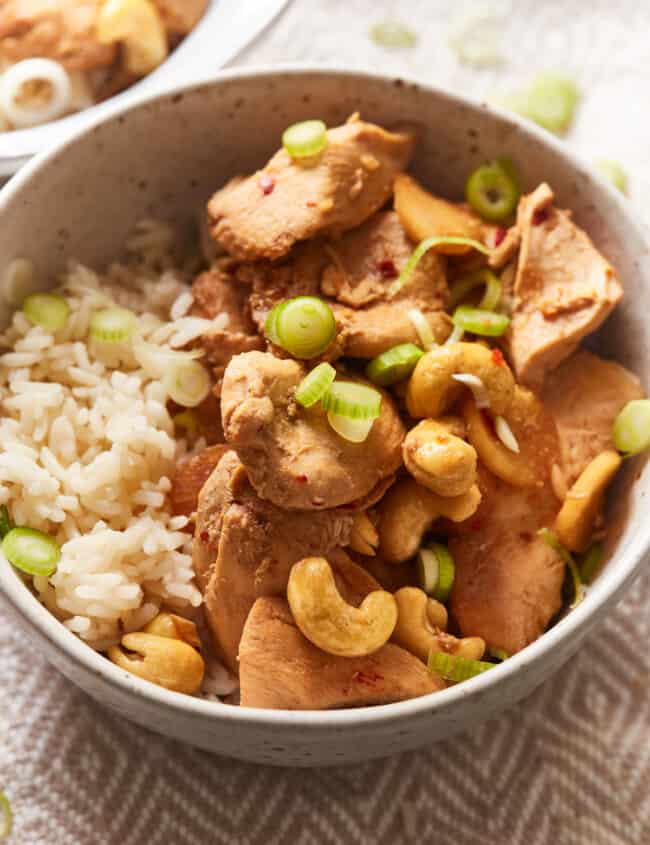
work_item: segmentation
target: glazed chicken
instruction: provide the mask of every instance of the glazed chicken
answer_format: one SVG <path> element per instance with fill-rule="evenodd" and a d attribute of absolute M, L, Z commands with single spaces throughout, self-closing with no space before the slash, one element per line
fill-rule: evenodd
<path fill-rule="evenodd" d="M 305 159 L 283 147 L 260 172 L 233 179 L 209 201 L 210 226 L 219 254 L 193 284 L 193 315 L 211 318 L 228 314 L 227 327 L 199 339 L 220 411 L 224 439 L 178 467 L 172 491 L 176 509 L 194 519 L 193 561 L 215 650 L 240 683 L 241 705 L 284 709 L 326 709 L 393 702 L 441 690 L 519 652 L 543 634 L 566 606 L 567 558 L 573 552 L 577 566 L 606 533 L 605 490 L 621 463 L 613 428 L 622 410 L 645 395 L 636 378 L 621 366 L 580 348 L 581 340 L 601 325 L 623 294 L 617 273 L 544 184 L 518 199 L 499 221 L 483 219 L 473 205 L 436 197 L 405 172 L 416 143 L 411 131 L 382 129 L 355 117 L 321 137 L 321 149 Z"/>

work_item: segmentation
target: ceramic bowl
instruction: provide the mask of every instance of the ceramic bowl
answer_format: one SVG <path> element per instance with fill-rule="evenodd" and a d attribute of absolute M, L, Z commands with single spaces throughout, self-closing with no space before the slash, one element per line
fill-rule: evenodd
<path fill-rule="evenodd" d="M 35 154 L 48 149 L 108 113 L 115 103 L 125 106 L 183 83 L 199 81 L 214 73 L 229 62 L 259 34 L 287 4 L 288 0 L 257 0 L 253 3 L 243 3 L 239 0 L 211 0 L 203 17 L 196 27 L 160 67 L 143 79 L 109 100 L 82 111 L 44 125 L 8 133 L 0 133 L 0 178 L 11 176 Z"/>
<path fill-rule="evenodd" d="M 460 198 L 467 173 L 484 161 L 504 154 L 519 162 L 527 189 L 546 179 L 556 189 L 560 205 L 569 208 L 619 270 L 628 294 L 595 343 L 599 351 L 616 357 L 650 385 L 650 359 L 645 313 L 638 305 L 650 299 L 649 237 L 630 205 L 551 136 L 481 104 L 403 80 L 343 71 L 292 68 L 228 72 L 205 84 L 186 87 L 134 107 L 114 109 L 105 119 L 28 164 L 0 195 L 0 277 L 10 259 L 29 255 L 42 275 L 51 279 L 70 256 L 99 267 L 115 257 L 133 225 L 141 218 L 155 216 L 182 225 L 193 219 L 197 209 L 232 174 L 254 170 L 276 149 L 284 127 L 298 120 L 319 116 L 333 126 L 357 110 L 367 119 L 389 126 L 402 121 L 417 121 L 423 129 L 413 166 L 416 174 L 438 193 Z M 213 752 L 264 763 L 307 766 L 359 761 L 425 746 L 474 725 L 519 701 L 566 663 L 592 628 L 611 610 L 649 554 L 650 526 L 647 516 L 650 474 L 640 461 L 630 461 L 619 481 L 609 522 L 615 526 L 610 546 L 611 558 L 584 601 L 540 639 L 507 662 L 466 683 L 429 696 L 391 705 L 329 712 L 280 712 L 219 705 L 169 692 L 128 675 L 82 643 L 41 606 L 10 567 L 0 568 L 0 590 L 38 649 L 71 680 L 109 708 L 142 725 Z"/>

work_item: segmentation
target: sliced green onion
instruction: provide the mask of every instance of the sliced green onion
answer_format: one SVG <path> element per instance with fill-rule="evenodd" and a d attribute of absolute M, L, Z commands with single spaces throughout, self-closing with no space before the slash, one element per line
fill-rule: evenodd
<path fill-rule="evenodd" d="M 65 326 L 70 312 L 69 304 L 65 298 L 56 294 L 42 293 L 36 293 L 28 296 L 23 302 L 22 310 L 28 320 L 35 325 L 40 326 L 49 332 L 57 332 Z"/>
<path fill-rule="evenodd" d="M 580 576 L 583 583 L 590 584 L 593 580 L 602 562 L 604 554 L 604 549 L 602 543 L 597 542 L 592 545 L 582 558 L 580 566 Z"/>
<path fill-rule="evenodd" d="M 417 308 L 412 308 L 406 313 L 413 326 L 424 349 L 427 350 L 434 348 L 437 344 L 429 321 L 421 310 Z"/>
<path fill-rule="evenodd" d="M 490 669 L 494 669 L 494 664 L 484 661 L 479 661 L 452 655 L 444 652 L 432 652 L 429 654 L 428 667 L 429 671 L 437 674 L 445 679 L 456 683 L 465 681 L 478 675 Z"/>
<path fill-rule="evenodd" d="M 197 436 L 201 428 L 200 422 L 195 412 L 189 408 L 171 417 L 175 427 L 176 428 L 185 431 L 188 436 L 193 437 Z"/>
<path fill-rule="evenodd" d="M 127 309 L 115 306 L 95 312 L 90 319 L 89 328 L 89 335 L 91 339 L 104 343 L 122 343 L 130 339 L 136 326 L 136 318 L 134 313 Z"/>
<path fill-rule="evenodd" d="M 500 302 L 502 291 L 502 286 L 500 280 L 491 270 L 484 268 L 459 279 L 452 285 L 450 293 L 450 307 L 454 307 L 463 301 L 469 293 L 478 287 L 485 286 L 485 292 L 477 307 L 489 311 L 494 311 Z"/>
<path fill-rule="evenodd" d="M 328 415 L 328 421 L 333 430 L 343 438 L 354 443 L 360 443 L 366 440 L 371 430 L 374 423 L 374 419 L 354 419 L 336 414 L 329 410 Z"/>
<path fill-rule="evenodd" d="M 600 160 L 595 162 L 595 166 L 601 175 L 609 181 L 620 191 L 624 194 L 627 194 L 628 182 L 627 174 L 623 167 L 618 162 L 611 160 Z"/>
<path fill-rule="evenodd" d="M 395 346 L 374 358 L 368 365 L 366 369 L 366 374 L 369 380 L 380 386 L 389 386 L 405 380 L 411 374 L 417 363 L 424 353 L 419 347 L 411 343 L 406 343 Z"/>
<path fill-rule="evenodd" d="M 8 838 L 11 833 L 13 825 L 13 813 L 9 802 L 5 794 L 0 791 L 0 816 L 1 820 L 0 829 L 0 839 Z"/>
<path fill-rule="evenodd" d="M 16 568 L 31 575 L 48 577 L 55 572 L 61 556 L 61 550 L 58 544 L 54 539 L 38 530 L 20 527 L 14 528 L 6 534 L 2 541 L 2 552 L 10 563 Z"/>
<path fill-rule="evenodd" d="M 419 549 L 417 556 L 417 569 L 418 581 L 423 591 L 429 595 L 432 595 L 436 589 L 438 584 L 439 572 L 438 559 L 435 553 L 432 549 L 423 547 Z"/>
<path fill-rule="evenodd" d="M 555 73 L 546 73 L 538 76 L 533 82 L 528 92 L 527 112 L 531 119 L 541 126 L 554 133 L 563 133 L 570 127 L 579 97 L 579 91 L 573 80 Z"/>
<path fill-rule="evenodd" d="M 498 661 L 503 662 L 510 657 L 509 653 L 502 649 L 489 649 L 489 655 Z"/>
<path fill-rule="evenodd" d="M 320 120 L 308 120 L 291 125 L 285 130 L 282 137 L 283 147 L 293 159 L 308 158 L 319 154 L 326 148 L 328 141 L 326 124 Z"/>
<path fill-rule="evenodd" d="M 331 308 L 326 302 L 316 297 L 302 296 L 281 303 L 270 312 L 265 323 L 265 334 L 274 344 L 284 349 L 298 359 L 310 359 L 322 354 L 329 346 L 336 336 L 336 322 Z"/>
<path fill-rule="evenodd" d="M 540 529 L 537 533 L 559 556 L 565 563 L 570 571 L 573 582 L 574 598 L 570 606 L 573 609 L 584 599 L 584 590 L 579 570 L 576 562 L 573 556 L 560 542 L 554 531 L 545 527 Z"/>
<path fill-rule="evenodd" d="M 417 42 L 417 36 L 415 32 L 399 21 L 393 20 L 384 20 L 374 25 L 370 31 L 370 37 L 377 45 L 390 49 L 397 49 L 412 48 L 416 46 Z"/>
<path fill-rule="evenodd" d="M 455 578 L 455 565 L 451 554 L 445 545 L 438 543 L 434 543 L 420 549 L 417 556 L 417 566 L 418 578 L 421 588 L 428 594 L 444 604 L 449 598 Z"/>
<path fill-rule="evenodd" d="M 382 395 L 378 391 L 365 385 L 354 382 L 340 381 L 335 381 L 322 399 L 322 404 L 325 409 L 338 416 L 356 420 L 374 420 L 380 416 Z"/>
<path fill-rule="evenodd" d="M 196 407 L 209 395 L 211 388 L 211 379 L 206 369 L 198 362 L 194 360 L 183 360 L 171 366 L 162 377 L 162 384 L 170 398 L 179 405 L 188 408 Z"/>
<path fill-rule="evenodd" d="M 0 508 L 0 539 L 4 538 L 15 526 L 9 514 L 7 507 L 3 504 Z"/>
<path fill-rule="evenodd" d="M 151 379 L 162 379 L 169 370 L 185 362 L 201 358 L 204 354 L 203 350 L 177 350 L 138 339 L 133 341 L 132 348 L 133 354 L 137 362 Z"/>
<path fill-rule="evenodd" d="M 310 407 L 317 403 L 328 392 L 336 377 L 336 370 L 328 363 L 324 362 L 315 367 L 301 382 L 296 390 L 295 395 L 296 401 L 306 408 Z"/>
<path fill-rule="evenodd" d="M 615 420 L 613 428 L 613 438 L 616 448 L 625 455 L 632 456 L 644 451 L 650 447 L 650 399 L 634 400 L 626 404 Z"/>
<path fill-rule="evenodd" d="M 403 268 L 399 276 L 391 287 L 390 292 L 392 296 L 399 291 L 409 280 L 416 268 L 419 262 L 429 250 L 437 246 L 445 244 L 470 246 L 477 251 L 487 255 L 491 253 L 491 249 L 484 244 L 474 239 L 462 236 L 432 236 L 420 242 Z"/>
<path fill-rule="evenodd" d="M 502 222 L 512 215 L 517 205 L 520 195 L 520 190 L 517 182 L 510 172 L 498 161 L 478 167 L 469 177 L 466 184 L 465 195 L 468 203 L 483 219 L 493 222 Z"/>
<path fill-rule="evenodd" d="M 454 325 L 470 333 L 482 336 L 489 336 L 494 337 L 503 335 L 506 331 L 510 323 L 510 318 L 504 315 L 493 312 L 464 305 L 457 307 L 452 317 Z"/>

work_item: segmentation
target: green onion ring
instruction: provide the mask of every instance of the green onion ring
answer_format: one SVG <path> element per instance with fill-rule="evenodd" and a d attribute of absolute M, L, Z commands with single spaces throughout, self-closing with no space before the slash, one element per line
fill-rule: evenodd
<path fill-rule="evenodd" d="M 395 295 L 409 280 L 423 256 L 431 249 L 442 244 L 446 244 L 470 246 L 477 251 L 489 256 L 492 250 L 484 244 L 474 239 L 461 236 L 432 236 L 421 241 L 409 258 L 396 281 L 391 285 L 390 294 Z"/>
<path fill-rule="evenodd" d="M 324 362 L 317 366 L 306 375 L 298 386 L 295 392 L 295 400 L 305 408 L 311 407 L 321 400 L 330 389 L 336 377 L 336 371 L 333 366 L 328 363 Z"/>
<path fill-rule="evenodd" d="M 579 569 L 573 556 L 560 542 L 554 531 L 545 527 L 540 529 L 537 533 L 559 556 L 564 562 L 570 571 L 573 582 L 574 594 L 574 598 L 570 606 L 571 609 L 575 608 L 584 598 L 584 590 Z"/>
<path fill-rule="evenodd" d="M 2 552 L 10 563 L 17 569 L 31 575 L 49 577 L 55 572 L 61 556 L 61 549 L 57 542 L 51 537 L 37 530 L 24 527 L 14 528 L 6 534 L 2 541 Z"/>
<path fill-rule="evenodd" d="M 429 671 L 439 675 L 445 679 L 456 683 L 465 681 L 477 676 L 490 669 L 494 669 L 494 664 L 486 661 L 478 661 L 449 654 L 445 652 L 432 652 L 429 654 L 428 667 Z"/>
<path fill-rule="evenodd" d="M 466 332 L 481 336 L 496 337 L 503 335 L 507 330 L 510 324 L 510 318 L 505 315 L 464 305 L 456 307 L 452 318 L 453 324 Z"/>
<path fill-rule="evenodd" d="M 393 347 L 374 358 L 368 365 L 366 369 L 366 374 L 369 380 L 378 385 L 386 387 L 404 381 L 411 374 L 417 363 L 424 353 L 419 347 L 411 343 L 405 343 Z"/>
<path fill-rule="evenodd" d="M 328 141 L 326 124 L 321 120 L 307 120 L 292 125 L 285 130 L 282 137 L 283 146 L 292 159 L 309 158 L 319 154 L 327 147 Z"/>
<path fill-rule="evenodd" d="M 27 296 L 22 305 L 22 310 L 25 316 L 32 324 L 37 325 L 52 333 L 59 331 L 65 327 L 70 311 L 69 304 L 65 298 L 57 294 L 41 293 L 37 293 Z"/>
<path fill-rule="evenodd" d="M 502 287 L 500 279 L 489 269 L 484 268 L 456 280 L 451 288 L 449 306 L 453 308 L 461 303 L 469 293 L 478 287 L 485 286 L 484 294 L 477 307 L 489 311 L 495 311 L 502 296 Z"/>
<path fill-rule="evenodd" d="M 612 435 L 617 450 L 627 456 L 634 456 L 650 448 L 650 399 L 629 401 L 618 415 L 614 423 Z"/>

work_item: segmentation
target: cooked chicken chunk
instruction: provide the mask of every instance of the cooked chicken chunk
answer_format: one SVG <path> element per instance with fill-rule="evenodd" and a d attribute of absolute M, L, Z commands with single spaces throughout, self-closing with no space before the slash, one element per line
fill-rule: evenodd
<path fill-rule="evenodd" d="M 450 608 L 464 636 L 481 636 L 489 648 L 505 650 L 509 654 L 516 653 L 541 635 L 561 606 L 561 589 L 564 578 L 565 564 L 537 533 L 540 528 L 552 526 L 560 505 L 548 484 L 542 487 L 518 488 L 509 485 L 482 469 L 478 475 L 483 501 L 474 516 L 461 526 L 462 536 L 450 539 L 450 547 L 456 563 L 456 578 L 450 601 Z"/>
<path fill-rule="evenodd" d="M 336 657 L 322 651 L 308 641 L 296 626 L 286 601 L 281 598 L 260 598 L 255 603 L 246 621 L 240 649 L 241 704 L 245 706 L 294 710 L 310 710 L 383 704 L 418 697 L 444 688 L 444 682 L 430 673 L 418 658 L 392 643 L 388 643 L 372 655 L 359 658 Z"/>
<path fill-rule="evenodd" d="M 100 67 L 109 67 L 117 54 L 117 46 L 101 44 L 96 38 L 95 23 L 104 0 L 6 0 L 0 4 L 0 59 L 15 62 L 34 57 L 48 58 L 59 62 L 69 71 L 85 71 Z"/>
<path fill-rule="evenodd" d="M 337 507 L 365 497 L 378 485 L 394 474 L 401 464 L 401 445 L 405 432 L 393 401 L 384 393 L 380 413 L 364 443 L 356 444 L 343 439 L 332 429 L 321 407 L 306 409 L 295 403 L 294 392 L 307 372 L 304 366 L 292 359 L 279 359 L 268 353 L 251 352 L 232 359 L 225 372 L 222 393 L 222 418 L 226 440 L 238 453 L 258 494 L 283 508 L 310 510 Z"/>
<path fill-rule="evenodd" d="M 414 136 L 408 132 L 390 132 L 356 118 L 328 132 L 328 145 L 316 163 L 310 166 L 293 161 L 285 149 L 279 150 L 262 170 L 244 179 L 234 179 L 214 195 L 208 206 L 213 235 L 233 256 L 244 260 L 277 259 L 287 254 L 293 244 L 319 234 L 339 234 L 360 225 L 389 199 L 396 174 L 408 165 L 414 146 Z"/>
<path fill-rule="evenodd" d="M 292 564 L 307 556 L 326 555 L 336 572 L 354 566 L 339 549 L 348 544 L 353 522 L 353 514 L 342 511 L 302 512 L 282 510 L 258 497 L 250 484 L 245 470 L 234 452 L 227 452 L 200 492 L 196 521 L 193 561 L 199 584 L 203 591 L 207 618 L 218 650 L 231 670 L 237 672 L 237 653 L 244 622 L 257 596 L 284 595 Z M 365 577 L 362 596 L 376 588 L 376 582 L 358 566 L 349 581 Z"/>
<path fill-rule="evenodd" d="M 208 447 L 193 457 L 177 466 L 172 481 L 172 487 L 170 493 L 171 504 L 174 513 L 190 516 L 197 509 L 199 493 L 207 480 L 223 456 L 230 448 L 224 444 L 218 444 Z"/>
<path fill-rule="evenodd" d="M 167 32 L 174 35 L 185 35 L 192 31 L 203 15 L 207 7 L 209 0 L 153 0 L 160 14 Z"/>
<path fill-rule="evenodd" d="M 591 461 L 603 451 L 613 449 L 612 428 L 617 415 L 629 401 L 644 397 L 644 392 L 637 378 L 618 363 L 604 360 L 585 350 L 579 350 L 547 377 L 542 397 L 547 410 L 554 416 L 560 440 L 563 478 L 566 487 L 570 487 Z"/>
<path fill-rule="evenodd" d="M 548 185 L 542 184 L 535 192 L 520 201 L 517 224 L 521 233 L 521 243 L 514 295 L 512 322 L 508 337 L 509 356 L 519 381 L 530 386 L 540 386 L 547 372 L 555 368 L 573 352 L 582 338 L 599 327 L 622 297 L 622 291 L 614 269 L 596 249 L 587 235 L 572 222 L 570 212 L 558 210 L 552 204 L 554 196 Z"/>

